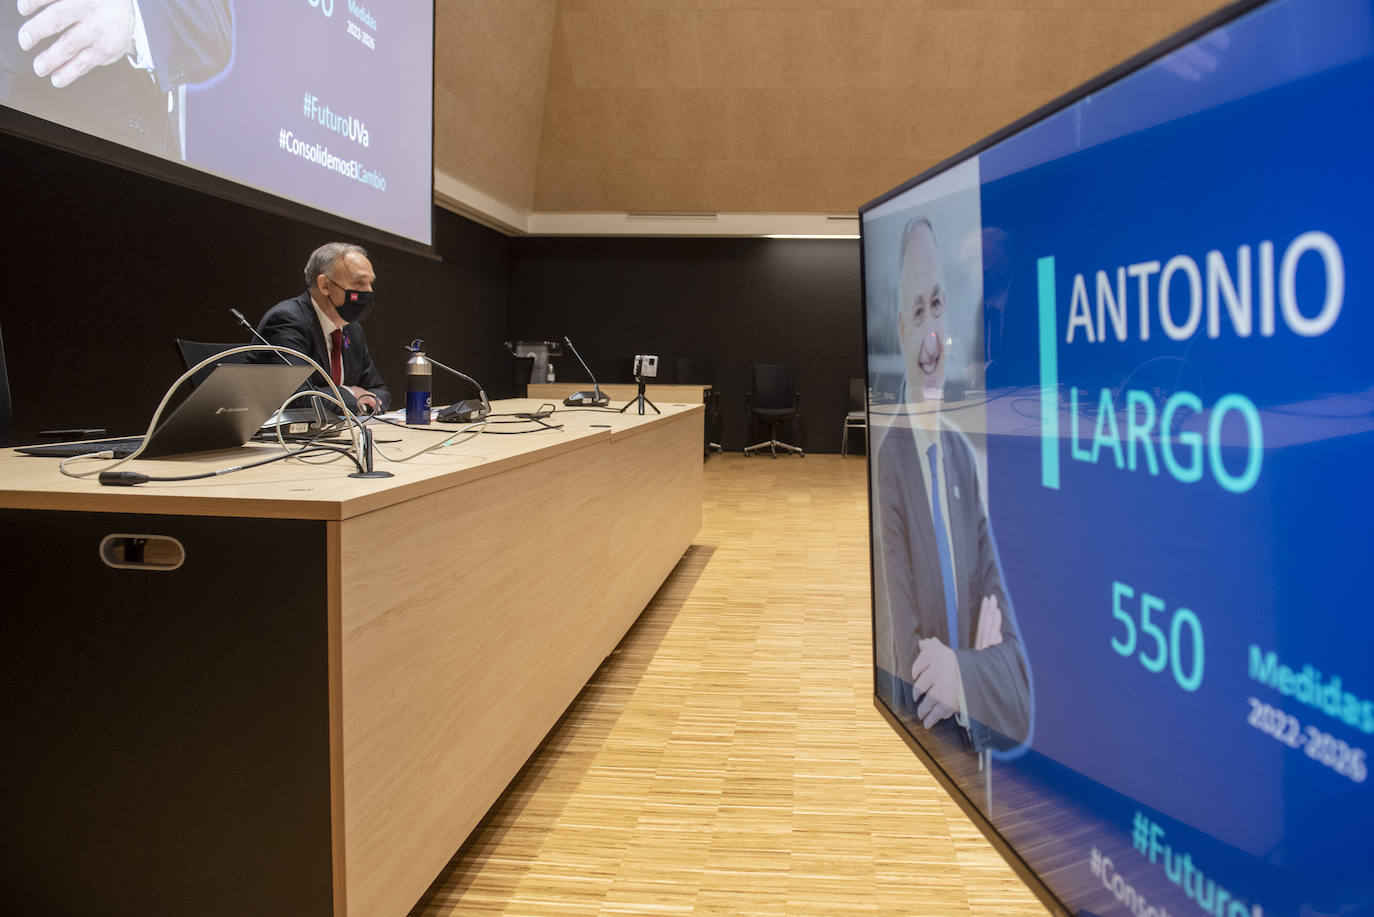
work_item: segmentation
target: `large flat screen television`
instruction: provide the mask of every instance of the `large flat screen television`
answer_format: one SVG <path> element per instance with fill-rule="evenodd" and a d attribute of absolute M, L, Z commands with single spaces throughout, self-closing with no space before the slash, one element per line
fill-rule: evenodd
<path fill-rule="evenodd" d="M 869 408 L 875 703 L 1054 907 L 1073 914 L 1374 915 L 1374 779 L 1374 625 L 1362 580 L 1374 543 L 1374 364 L 1374 4 L 1368 0 L 1276 0 L 1232 6 L 861 208 Z"/>
<path fill-rule="evenodd" d="M 344 233 L 358 226 L 382 238 L 427 248 L 432 242 L 432 192 L 433 0 L 91 0 L 5 0 L 0 5 L 0 128 L 208 191 L 339 226 Z"/>

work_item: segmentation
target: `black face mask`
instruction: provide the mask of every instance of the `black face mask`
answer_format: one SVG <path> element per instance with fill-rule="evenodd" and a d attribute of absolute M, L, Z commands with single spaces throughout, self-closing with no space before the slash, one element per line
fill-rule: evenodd
<path fill-rule="evenodd" d="M 336 307 L 339 314 L 348 323 L 363 321 L 371 313 L 374 302 L 374 294 L 370 291 L 347 290 L 346 288 L 342 304 Z"/>

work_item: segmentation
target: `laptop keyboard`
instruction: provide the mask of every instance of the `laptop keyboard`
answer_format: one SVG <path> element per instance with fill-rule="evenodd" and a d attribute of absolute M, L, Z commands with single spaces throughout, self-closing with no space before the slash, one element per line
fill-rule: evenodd
<path fill-rule="evenodd" d="M 109 450 L 113 452 L 115 458 L 123 458 L 135 452 L 144 440 L 142 436 L 83 441 L 71 443 L 45 444 L 20 447 L 17 451 L 27 454 L 52 457 L 71 457 Z"/>

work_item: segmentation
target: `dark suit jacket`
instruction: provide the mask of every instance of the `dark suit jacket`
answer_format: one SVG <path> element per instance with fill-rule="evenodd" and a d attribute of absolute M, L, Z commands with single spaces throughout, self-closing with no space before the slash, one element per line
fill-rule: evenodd
<path fill-rule="evenodd" d="M 33 59 L 48 43 L 24 53 L 16 37 L 26 18 L 19 15 L 15 1 L 0 2 L 0 102 L 110 140 L 165 155 L 180 155 L 179 137 L 168 111 L 167 93 L 181 85 L 209 80 L 227 66 L 234 46 L 232 0 L 139 0 L 155 70 L 151 75 L 120 61 L 91 71 L 67 87 L 55 89 L 48 78 L 38 78 L 33 70 Z"/>
<path fill-rule="evenodd" d="M 258 331 L 269 343 L 301 351 L 327 369 L 330 363 L 325 337 L 308 292 L 302 292 L 298 297 L 279 303 L 266 313 L 258 326 Z M 362 326 L 354 321 L 343 328 L 343 381 L 340 388 L 348 408 L 355 412 L 357 408 L 356 397 L 343 386 L 356 384 L 377 396 L 382 411 L 390 408 L 390 395 L 370 355 Z M 330 393 L 327 379 L 316 371 L 302 386 L 300 390 L 314 390 Z M 266 352 L 252 356 L 253 362 L 277 361 L 276 355 Z"/>
<path fill-rule="evenodd" d="M 943 584 L 930 505 L 921 470 L 922 456 L 908 428 L 898 425 L 888 431 L 879 450 L 877 473 L 884 573 L 880 587 L 886 590 L 897 676 L 901 681 L 899 706 L 914 704 L 910 678 L 920 639 L 936 636 L 947 645 L 955 645 L 968 708 L 973 748 L 1016 746 L 1029 736 L 1029 673 L 1011 604 L 1005 593 L 995 547 L 980 495 L 972 447 L 961 433 L 943 428 L 940 432 L 943 460 L 942 474 L 947 486 L 958 612 L 958 644 L 950 644 Z M 983 651 L 972 650 L 981 600 L 988 595 L 996 596 L 1002 615 L 1002 643 Z"/>

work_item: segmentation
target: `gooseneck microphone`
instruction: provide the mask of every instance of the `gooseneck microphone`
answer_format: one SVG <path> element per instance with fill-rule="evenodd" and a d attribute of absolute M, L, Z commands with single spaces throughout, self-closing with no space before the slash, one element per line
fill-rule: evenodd
<path fill-rule="evenodd" d="M 565 335 L 564 339 L 570 349 L 593 382 L 594 391 L 578 391 L 564 399 L 565 406 L 590 406 L 604 407 L 609 405 L 610 401 L 609 396 L 602 393 L 593 373 L 577 351 L 569 337 Z"/>
<path fill-rule="evenodd" d="M 464 423 L 482 419 L 488 416 L 491 410 L 489 401 L 481 385 L 474 379 L 466 374 L 440 362 L 427 352 L 424 357 L 432 365 L 465 380 L 478 390 L 480 402 L 474 405 L 471 401 L 458 401 L 440 411 L 436 418 L 441 423 L 455 422 Z"/>
<path fill-rule="evenodd" d="M 308 407 L 293 411 L 283 412 L 283 420 L 287 417 L 294 417 L 300 422 L 312 423 L 318 428 L 324 427 L 328 419 L 325 404 L 320 398 L 310 398 Z M 232 317 L 249 330 L 252 335 L 261 343 L 270 347 L 274 345 L 267 341 L 247 319 L 239 309 L 230 307 L 229 311 Z M 272 351 L 288 366 L 295 365 L 279 350 Z M 370 466 L 367 471 L 371 472 Z"/>
<path fill-rule="evenodd" d="M 241 324 L 261 343 L 268 346 L 272 346 L 256 329 L 246 318 L 240 310 L 231 307 L 229 310 L 230 314 Z M 273 351 L 281 360 L 288 365 L 293 365 L 287 357 L 279 351 Z"/>

